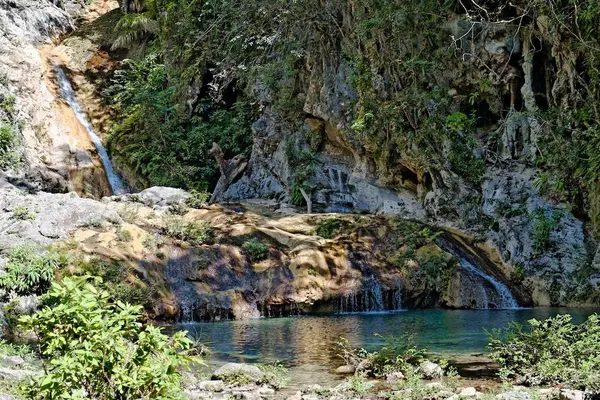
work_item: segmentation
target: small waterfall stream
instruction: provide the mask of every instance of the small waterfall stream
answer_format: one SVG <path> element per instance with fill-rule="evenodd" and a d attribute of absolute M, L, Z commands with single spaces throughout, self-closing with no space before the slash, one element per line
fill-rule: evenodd
<path fill-rule="evenodd" d="M 392 311 L 401 310 L 402 304 L 402 290 L 401 283 L 398 281 L 396 288 L 391 290 L 384 290 L 377 279 L 373 279 L 366 282 L 362 290 L 352 292 L 342 296 L 335 301 L 335 308 L 337 313 L 370 312 Z"/>
<path fill-rule="evenodd" d="M 468 255 L 465 249 L 444 238 L 437 238 L 442 248 L 452 254 L 459 261 L 461 277 L 460 286 L 461 301 L 470 308 L 481 309 L 495 308 L 498 309 L 512 309 L 519 308 L 518 302 L 507 286 L 481 268 L 475 266 Z"/>
<path fill-rule="evenodd" d="M 75 97 L 73 89 L 70 82 L 65 73 L 62 67 L 56 65 L 55 70 L 60 88 L 60 92 L 62 97 L 70 106 L 79 122 L 83 125 L 96 149 L 103 165 L 111 190 L 114 195 L 119 195 L 127 193 L 126 188 L 122 180 L 113 167 L 107 152 L 100 138 L 95 131 L 92 125 L 81 108 Z"/>

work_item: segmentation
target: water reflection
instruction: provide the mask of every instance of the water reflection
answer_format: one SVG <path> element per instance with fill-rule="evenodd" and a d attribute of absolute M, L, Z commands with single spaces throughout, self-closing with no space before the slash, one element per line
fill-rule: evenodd
<path fill-rule="evenodd" d="M 382 314 L 363 314 L 284 318 L 188 324 L 173 326 L 170 330 L 184 329 L 193 332 L 212 349 L 212 362 L 218 364 L 226 362 L 262 363 L 279 360 L 290 368 L 295 384 L 314 383 L 316 375 L 320 384 L 336 379 L 329 372 L 342 363 L 335 350 L 339 337 L 345 337 L 352 345 L 374 350 L 383 345 L 383 339 L 373 334 L 401 336 L 412 335 L 416 343 L 432 352 L 446 354 L 466 354 L 483 352 L 487 343 L 487 332 L 499 328 L 506 328 L 512 320 L 525 323 L 532 318 L 542 319 L 559 314 L 571 313 L 575 322 L 580 323 L 596 310 L 590 309 L 566 309 L 538 308 L 513 310 L 431 310 L 407 311 Z"/>

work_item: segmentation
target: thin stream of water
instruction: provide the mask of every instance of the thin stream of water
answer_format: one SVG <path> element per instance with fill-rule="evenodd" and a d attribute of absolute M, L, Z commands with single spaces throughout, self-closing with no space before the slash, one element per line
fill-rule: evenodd
<path fill-rule="evenodd" d="M 86 130 L 97 151 L 103 165 L 111 190 L 113 195 L 118 195 L 125 194 L 127 191 L 123 181 L 113 168 L 111 161 L 100 137 L 99 137 L 77 101 L 71 84 L 62 67 L 56 65 L 55 69 L 60 89 L 61 96 L 70 106 L 78 120 Z"/>

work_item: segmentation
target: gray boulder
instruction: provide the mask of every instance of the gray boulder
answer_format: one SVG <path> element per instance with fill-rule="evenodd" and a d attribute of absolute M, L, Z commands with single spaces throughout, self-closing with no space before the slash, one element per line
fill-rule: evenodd
<path fill-rule="evenodd" d="M 238 375 L 245 375 L 252 379 L 253 381 L 258 382 L 262 381 L 264 377 L 264 373 L 257 367 L 252 365 L 233 363 L 228 363 L 219 368 L 213 372 L 212 379 L 222 380 L 226 382 L 231 376 Z"/>
<path fill-rule="evenodd" d="M 420 365 L 419 370 L 425 379 L 438 379 L 444 376 L 444 372 L 442 368 L 437 364 L 430 361 L 425 361 Z"/>
<path fill-rule="evenodd" d="M 522 391 L 514 390 L 504 393 L 500 394 L 496 396 L 498 399 L 505 400 L 533 400 L 531 396 L 528 392 Z"/>
<path fill-rule="evenodd" d="M 17 367 L 22 365 L 25 364 L 25 360 L 22 357 L 18 356 L 1 356 L 0 361 L 1 365 L 5 367 Z"/>
<path fill-rule="evenodd" d="M 28 370 L 24 370 L 5 368 L 0 368 L 0 379 L 14 381 L 21 381 L 34 376 L 39 375 L 39 372 Z"/>
<path fill-rule="evenodd" d="M 178 204 L 184 204 L 189 198 L 190 194 L 181 189 L 166 187 L 152 187 L 145 190 L 136 195 L 146 206 L 153 207 L 165 207 Z"/>

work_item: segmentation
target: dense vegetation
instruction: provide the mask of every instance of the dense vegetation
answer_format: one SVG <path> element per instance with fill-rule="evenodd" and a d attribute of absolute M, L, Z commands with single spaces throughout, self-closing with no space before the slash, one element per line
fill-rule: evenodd
<path fill-rule="evenodd" d="M 23 388 L 26 397 L 32 399 L 55 399 L 59 398 L 82 399 L 86 398 L 113 399 L 148 398 L 157 399 L 173 399 L 181 397 L 180 373 L 177 368 L 191 360 L 180 351 L 189 347 L 191 341 L 185 337 L 186 332 L 179 332 L 171 337 L 161 334 L 160 329 L 152 326 L 144 327 L 140 321 L 142 307 L 111 301 L 109 293 L 98 289 L 85 277 L 64 279 L 61 284 L 54 283 L 51 289 L 43 298 L 45 306 L 32 316 L 25 316 L 20 319 L 24 328 L 33 330 L 36 334 L 41 355 L 47 360 L 45 376 L 30 380 Z"/>
<path fill-rule="evenodd" d="M 537 0 L 497 1 L 483 6 L 464 0 L 430 0 L 417 2 L 370 0 L 359 4 L 339 0 L 269 1 L 235 1 L 188 2 L 176 0 L 149 0 L 131 3 L 117 30 L 122 34 L 115 47 L 146 45 L 146 57 L 126 62 L 114 77 L 113 84 L 107 91 L 121 119 L 109 141 L 135 170 L 153 183 L 209 190 L 216 178 L 216 167 L 206 154 L 213 140 L 221 143 L 228 156 L 249 152 L 252 139 L 250 126 L 265 101 L 294 132 L 305 116 L 302 106 L 315 73 L 332 63 L 349 66 L 348 82 L 355 92 L 355 99 L 345 112 L 352 117 L 344 132 L 348 142 L 364 149 L 393 187 L 399 160 L 419 171 L 452 170 L 477 189 L 487 168 L 518 159 L 542 170 L 537 186 L 548 195 L 568 202 L 577 215 L 587 215 L 596 229 L 600 221 L 599 194 L 600 159 L 596 150 L 600 144 L 598 66 L 600 47 L 597 34 L 600 6 L 589 0 L 564 0 L 549 3 Z M 300 174 L 289 189 L 296 203 L 303 204 L 298 188 L 306 188 L 311 174 Z M 495 43 L 496 37 L 506 38 L 502 46 L 510 53 L 494 58 L 484 48 L 486 43 Z M 306 137 L 312 151 L 318 151 L 323 139 L 312 130 Z"/>
<path fill-rule="evenodd" d="M 506 331 L 498 331 L 493 333 L 490 338 L 489 348 L 492 359 L 501 365 L 501 376 L 519 381 L 530 385 L 557 384 L 580 389 L 587 389 L 593 392 L 600 392 L 600 316 L 592 315 L 583 323 L 579 325 L 574 324 L 570 315 L 560 315 L 543 321 L 533 320 L 529 321 L 529 327 L 525 328 L 514 322 Z"/>

